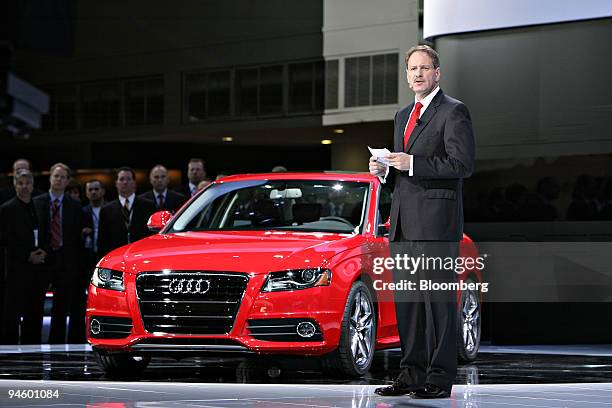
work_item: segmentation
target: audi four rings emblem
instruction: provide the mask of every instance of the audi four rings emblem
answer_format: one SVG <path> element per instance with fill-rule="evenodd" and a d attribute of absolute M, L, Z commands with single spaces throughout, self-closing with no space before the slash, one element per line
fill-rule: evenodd
<path fill-rule="evenodd" d="M 176 278 L 172 279 L 168 286 L 169 292 L 175 294 L 204 294 L 208 292 L 210 288 L 210 281 L 203 279 L 196 279 Z"/>

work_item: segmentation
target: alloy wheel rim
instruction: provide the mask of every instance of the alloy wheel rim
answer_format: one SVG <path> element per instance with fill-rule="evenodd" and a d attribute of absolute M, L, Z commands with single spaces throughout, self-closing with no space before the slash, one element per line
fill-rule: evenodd
<path fill-rule="evenodd" d="M 467 352 L 471 354 L 478 349 L 480 324 L 479 325 L 480 315 L 480 310 L 477 295 L 472 291 L 470 291 L 465 294 L 462 306 L 461 308 L 463 341 L 464 346 Z"/>
<path fill-rule="evenodd" d="M 373 313 L 373 306 L 369 298 L 363 294 L 363 291 L 358 291 L 351 306 L 350 326 L 349 330 L 350 344 L 353 360 L 358 367 L 362 368 L 367 366 L 373 354 L 373 328 L 374 324 Z"/>

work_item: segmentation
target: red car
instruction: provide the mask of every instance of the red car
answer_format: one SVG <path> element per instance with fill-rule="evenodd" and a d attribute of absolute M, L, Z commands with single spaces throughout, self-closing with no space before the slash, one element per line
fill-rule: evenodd
<path fill-rule="evenodd" d="M 391 193 L 377 178 L 366 174 L 324 173 L 273 173 L 231 176 L 216 182 L 194 197 L 172 218 L 168 212 L 155 213 L 148 226 L 160 233 L 110 252 L 98 264 L 91 281 L 86 314 L 89 341 L 101 366 L 109 376 L 134 374 L 145 368 L 152 356 L 169 354 L 179 357 L 196 354 L 229 353 L 320 356 L 324 366 L 351 376 L 362 376 L 371 366 L 374 351 L 399 346 L 393 298 L 383 287 L 384 282 L 392 282 L 390 270 L 381 266 L 380 260 L 390 255 L 387 234 Z M 473 360 L 477 355 L 480 339 L 480 292 L 476 290 L 457 291 L 459 357 L 464 360 Z M 476 257 L 478 252 L 471 240 L 465 235 L 461 245 L 461 256 Z M 466 282 L 481 282 L 480 270 L 474 266 L 457 277 Z"/>

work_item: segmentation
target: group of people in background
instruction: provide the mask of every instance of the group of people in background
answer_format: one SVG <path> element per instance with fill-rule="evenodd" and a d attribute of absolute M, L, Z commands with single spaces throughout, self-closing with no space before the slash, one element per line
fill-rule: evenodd
<path fill-rule="evenodd" d="M 116 199 L 106 203 L 103 183 L 97 179 L 87 180 L 84 185 L 86 205 L 81 201 L 80 186 L 73 181 L 70 167 L 60 162 L 50 167 L 48 192 L 35 187 L 30 161 L 21 158 L 13 163 L 13 185 L 0 191 L 0 239 L 1 252 L 0 341 L 4 344 L 41 344 L 44 301 L 47 291 L 51 288 L 53 296 L 48 343 L 83 343 L 85 339 L 85 326 L 86 290 L 95 264 L 104 255 L 114 249 L 150 235 L 147 224 L 150 215 L 159 210 L 176 211 L 192 196 L 212 182 L 206 178 L 205 161 L 199 158 L 192 158 L 187 165 L 188 183 L 173 190 L 169 189 L 168 170 L 161 164 L 156 165 L 150 170 L 149 179 L 152 189 L 136 196 L 136 175 L 131 167 L 121 167 L 115 172 Z M 66 317 L 70 317 L 68 326 Z"/>
<path fill-rule="evenodd" d="M 518 183 L 512 183 L 503 188 L 495 187 L 483 192 L 478 195 L 478 200 L 466 203 L 465 218 L 467 222 L 521 222 L 544 221 L 583 221 L 612 220 L 612 179 L 605 177 L 596 177 L 586 174 L 582 174 L 577 177 L 571 189 L 571 201 L 564 205 L 560 204 L 561 198 L 561 184 L 553 177 L 548 176 L 542 178 L 537 182 L 534 190 L 530 190 L 525 185 Z"/>

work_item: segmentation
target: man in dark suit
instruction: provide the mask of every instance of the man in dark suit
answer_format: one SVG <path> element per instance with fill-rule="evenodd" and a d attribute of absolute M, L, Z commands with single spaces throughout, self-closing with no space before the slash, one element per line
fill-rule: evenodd
<path fill-rule="evenodd" d="M 469 177 L 473 171 L 475 147 L 470 115 L 464 104 L 445 95 L 439 87 L 440 69 L 438 54 L 427 45 L 410 48 L 405 58 L 408 84 L 415 94 L 415 102 L 398 112 L 395 117 L 394 152 L 386 157 L 389 167 L 381 164 L 376 157 L 370 157 L 370 174 L 385 176 L 389 168 L 393 170 L 395 181 L 391 210 L 391 225 L 389 236 L 392 255 L 441 259 L 458 256 L 458 243 L 463 237 L 462 179 Z M 457 315 L 455 294 L 451 291 L 395 291 L 396 311 L 402 354 L 400 375 L 391 386 L 376 389 L 376 393 L 383 396 L 409 394 L 417 398 L 445 398 L 449 396 L 456 373 L 456 323 Z M 412 273 L 396 266 L 393 273 L 395 282 L 408 278 L 427 279 L 439 282 L 454 282 L 455 276 L 453 270 L 420 268 Z"/>
<path fill-rule="evenodd" d="M 81 204 L 64 192 L 69 182 L 70 168 L 62 163 L 55 163 L 50 170 L 50 188 L 49 192 L 34 198 L 34 202 L 42 231 L 41 241 L 44 247 L 49 248 L 48 256 L 45 262 L 52 280 L 53 295 L 53 303 L 49 343 L 66 343 L 66 316 L 74 314 L 75 303 L 73 302 L 77 288 L 75 284 L 78 277 L 79 253 L 79 248 L 81 240 Z"/>
<path fill-rule="evenodd" d="M 118 192 L 118 198 L 105 205 L 100 212 L 99 239 L 99 249 L 102 256 L 114 249 L 141 239 L 152 234 L 147 227 L 147 223 L 151 214 L 155 212 L 155 203 L 135 196 L 136 186 L 134 170 L 128 167 L 122 167 L 118 170 L 115 184 Z"/>
<path fill-rule="evenodd" d="M 82 208 L 82 236 L 83 240 L 80 250 L 80 261 L 78 278 L 75 284 L 79 289 L 75 292 L 74 304 L 75 302 L 74 315 L 71 315 L 69 335 L 69 343 L 83 343 L 85 340 L 85 334 L 86 330 L 85 325 L 86 291 L 90 281 L 95 266 L 102 255 L 99 251 L 98 246 L 100 211 L 104 203 L 105 190 L 99 180 L 94 179 L 85 182 L 85 195 L 90 203 Z"/>
<path fill-rule="evenodd" d="M 197 193 L 198 189 L 198 185 L 206 176 L 205 163 L 203 159 L 199 158 L 192 158 L 189 162 L 187 172 L 188 180 L 188 184 L 179 186 L 174 190 L 183 195 L 188 199 Z"/>
<path fill-rule="evenodd" d="M 154 202 L 157 211 L 161 211 L 165 210 L 174 213 L 187 201 L 185 196 L 177 192 L 169 190 L 167 188 L 169 181 L 167 169 L 162 165 L 155 165 L 150 172 L 149 179 L 153 189 L 138 196 L 153 202 Z"/>
<path fill-rule="evenodd" d="M 5 254 L 6 266 L 6 275 L 2 289 L 4 293 L 4 303 L 0 305 L 2 316 L 0 327 L 2 343 L 7 344 L 29 344 L 40 344 L 45 294 L 49 282 L 43 266 L 47 252 L 40 247 L 39 236 L 40 229 L 36 212 L 31 196 L 33 189 L 33 175 L 28 169 L 18 169 L 14 177 L 15 197 L 11 199 L 0 207 L 0 246 Z M 19 340 L 19 329 L 21 325 L 21 336 Z"/>

